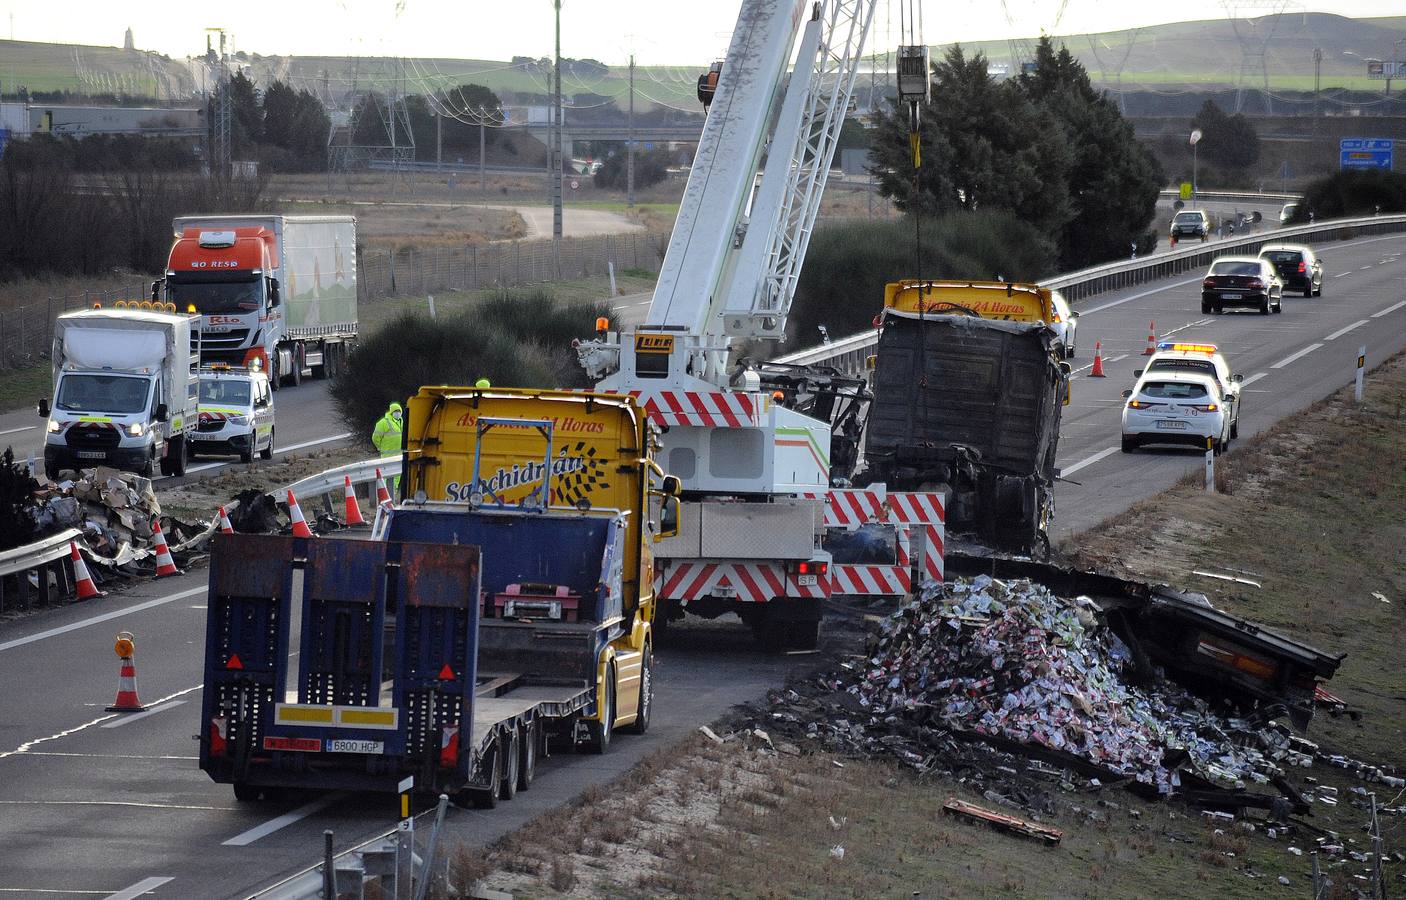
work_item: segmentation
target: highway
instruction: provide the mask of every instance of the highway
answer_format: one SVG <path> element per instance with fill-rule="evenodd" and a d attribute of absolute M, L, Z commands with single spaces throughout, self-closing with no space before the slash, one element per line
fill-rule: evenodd
<path fill-rule="evenodd" d="M 203 642 L 205 572 L 136 585 L 119 597 L 47 611 L 0 627 L 0 890 L 26 896 L 104 896 L 213 897 L 242 896 L 316 863 L 323 829 L 334 829 L 338 850 L 390 828 L 397 814 L 391 797 L 294 795 L 261 804 L 236 804 L 228 787 L 213 784 L 194 765 Z M 1322 298 L 1285 297 L 1283 314 L 1268 317 L 1248 312 L 1204 317 L 1199 310 L 1199 272 L 1081 301 L 1073 401 L 1067 410 L 1058 463 L 1070 478 L 1058 486 L 1055 538 L 1067 538 L 1202 468 L 1202 454 L 1192 451 L 1118 452 L 1120 393 L 1131 385 L 1153 320 L 1157 336 L 1216 341 L 1245 380 L 1239 449 L 1254 435 L 1351 381 L 1358 347 L 1365 344 L 1370 365 L 1406 347 L 1406 236 L 1383 236 L 1322 245 L 1326 276 Z M 740 626 L 681 627 L 679 640 L 658 650 L 658 701 L 649 735 L 620 737 L 606 757 L 568 756 L 550 760 L 530 792 L 494 811 L 452 810 L 452 839 L 479 846 L 592 785 L 610 781 L 637 760 L 778 683 L 806 657 L 767 657 L 754 649 Z M 339 428 L 318 382 L 278 394 L 281 444 L 330 437 Z M 116 630 L 135 632 L 139 691 L 150 711 L 119 718 L 102 710 L 115 695 L 118 663 L 111 644 Z M 26 413 L 0 417 L 0 429 L 31 426 L 34 431 L 12 432 L 19 447 L 39 444 L 38 416 Z M 645 295 L 631 295 L 611 303 L 631 321 L 643 315 Z M 1088 378 L 1095 340 L 1102 341 L 1108 378 Z"/>

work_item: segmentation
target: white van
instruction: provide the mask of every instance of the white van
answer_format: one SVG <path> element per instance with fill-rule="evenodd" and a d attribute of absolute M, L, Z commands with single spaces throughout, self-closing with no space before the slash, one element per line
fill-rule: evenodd
<path fill-rule="evenodd" d="M 198 423 L 190 447 L 191 455 L 202 454 L 238 455 L 242 462 L 252 462 L 255 452 L 264 460 L 272 459 L 275 437 L 275 415 L 269 379 L 258 367 L 252 369 L 217 364 L 200 370 Z"/>

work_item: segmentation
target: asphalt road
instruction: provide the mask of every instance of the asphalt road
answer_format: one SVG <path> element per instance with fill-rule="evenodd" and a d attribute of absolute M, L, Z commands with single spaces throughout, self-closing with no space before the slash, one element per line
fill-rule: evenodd
<path fill-rule="evenodd" d="M 204 614 L 204 571 L 137 586 L 119 598 L 58 609 L 0 626 L 0 874 L 0 890 L 27 895 L 136 896 L 138 887 L 158 897 L 240 897 L 316 863 L 323 829 L 332 828 L 338 850 L 390 828 L 397 816 L 392 797 L 363 796 L 292 797 L 281 803 L 237 805 L 227 787 L 214 785 L 194 766 Z M 1351 381 L 1358 347 L 1365 344 L 1370 365 L 1406 346 L 1406 237 L 1389 235 L 1320 247 L 1327 271 L 1323 298 L 1286 297 L 1282 316 L 1247 313 L 1201 316 L 1198 272 L 1080 303 L 1078 375 L 1065 421 L 1059 463 L 1072 481 L 1058 485 L 1056 536 L 1068 536 L 1158 491 L 1204 463 L 1198 452 L 1118 450 L 1120 393 L 1131 384 L 1153 320 L 1156 336 L 1216 341 L 1245 379 L 1241 441 Z M 623 736 L 604 757 L 561 757 L 550 761 L 529 793 L 493 812 L 452 811 L 451 838 L 477 846 L 594 785 L 607 782 L 638 760 L 778 682 L 805 658 L 763 656 L 740 626 L 684 627 L 676 644 L 659 648 L 658 701 L 652 729 L 643 737 Z M 117 664 L 110 644 L 118 629 L 137 634 L 138 686 L 150 712 L 118 719 L 102 710 L 115 696 Z M 313 383 L 279 395 L 280 409 L 299 407 L 309 435 L 328 434 L 320 385 Z M 1108 379 L 1088 378 L 1094 340 L 1102 340 Z M 645 296 L 617 297 L 622 313 L 643 316 Z M 0 418 L 0 429 L 37 424 L 28 415 Z"/>

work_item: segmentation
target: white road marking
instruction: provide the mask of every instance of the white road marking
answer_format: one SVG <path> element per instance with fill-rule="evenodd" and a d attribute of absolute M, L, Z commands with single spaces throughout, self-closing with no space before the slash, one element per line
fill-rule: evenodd
<path fill-rule="evenodd" d="M 1314 343 L 1270 366 L 1271 369 L 1280 369 L 1290 364 L 1300 358 L 1322 347 L 1323 343 Z"/>
<path fill-rule="evenodd" d="M 47 736 L 33 739 L 22 744 L 14 750 L 0 753 L 0 759 L 23 754 L 28 754 L 34 746 L 74 734 L 100 723 L 112 720 L 121 714 L 115 713 L 110 713 L 75 727 Z M 159 705 L 177 697 L 202 689 L 204 685 L 197 685 L 158 699 L 153 705 Z"/>
<path fill-rule="evenodd" d="M 348 438 L 352 436 L 350 432 L 344 432 L 332 436 L 314 440 L 279 448 L 275 452 L 276 455 Z"/>
<path fill-rule="evenodd" d="M 1360 268 L 1356 271 L 1365 271 L 1371 268 L 1372 268 L 1372 264 L 1369 264 Z"/>
<path fill-rule="evenodd" d="M 1060 468 L 1060 477 L 1063 478 L 1114 453 L 1119 452 L 1120 448 L 1115 446 L 1106 449 L 1070 466 Z"/>
<path fill-rule="evenodd" d="M 1195 278 L 1175 283 L 1143 292 L 1087 310 L 1081 311 L 1081 316 L 1085 316 L 1111 308 L 1173 288 L 1200 283 L 1203 279 L 1202 275 Z"/>
<path fill-rule="evenodd" d="M 8 435 L 26 431 L 35 430 L 38 426 L 24 426 L 0 431 L 0 435 Z"/>
<path fill-rule="evenodd" d="M 114 728 L 123 726 L 132 722 L 180 705 L 185 704 L 185 700 L 174 700 L 160 705 L 152 706 L 141 712 L 122 716 L 114 721 L 102 725 L 101 728 Z"/>
<path fill-rule="evenodd" d="M 1266 372 L 1260 372 L 1246 378 L 1240 383 L 1242 388 L 1246 387 L 1265 377 L 1270 373 Z"/>
<path fill-rule="evenodd" d="M 281 829 L 313 814 L 323 809 L 342 798 L 342 793 L 335 793 L 323 797 L 222 842 L 225 846 L 246 846 Z"/>
<path fill-rule="evenodd" d="M 208 587 L 203 585 L 142 603 L 93 617 L 26 637 L 0 643 L 0 651 L 6 650 L 63 634 L 116 618 L 133 614 L 141 611 L 206 592 Z"/>
<path fill-rule="evenodd" d="M 1369 320 L 1360 320 L 1335 332 L 1322 339 L 1325 341 L 1330 341 L 1350 332 L 1361 326 L 1369 323 Z"/>
<path fill-rule="evenodd" d="M 1187 329 L 1211 323 L 1213 319 L 1208 318 L 1193 321 L 1177 328 L 1165 332 L 1161 337 L 1166 337 Z"/>
<path fill-rule="evenodd" d="M 228 807 L 200 805 L 101 800 L 74 800 L 68 801 L 46 800 L 0 800 L 0 805 L 21 806 L 103 806 L 132 807 L 156 809 L 173 809 L 215 811 L 235 810 L 240 807 Z"/>
<path fill-rule="evenodd" d="M 1406 307 L 1406 301 L 1402 301 L 1375 313 L 1370 315 L 1370 318 L 1376 318 L 1384 316 L 1404 307 Z"/>
<path fill-rule="evenodd" d="M 108 896 L 103 900 L 133 900 L 158 888 L 173 880 L 174 876 L 164 876 L 162 877 L 149 877 L 121 891 Z"/>
<path fill-rule="evenodd" d="M 1333 275 L 1332 277 L 1337 278 L 1346 277 L 1353 273 L 1350 272 L 1344 272 Z"/>

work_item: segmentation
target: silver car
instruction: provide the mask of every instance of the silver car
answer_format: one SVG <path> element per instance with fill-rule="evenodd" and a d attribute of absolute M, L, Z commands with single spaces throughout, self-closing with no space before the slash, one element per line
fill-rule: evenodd
<path fill-rule="evenodd" d="M 1049 325 L 1057 333 L 1055 343 L 1063 357 L 1067 359 L 1075 357 L 1076 345 L 1078 312 L 1072 311 L 1067 301 L 1059 291 L 1051 291 L 1052 305 L 1054 309 L 1053 320 Z"/>

